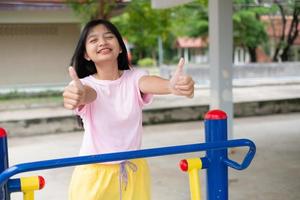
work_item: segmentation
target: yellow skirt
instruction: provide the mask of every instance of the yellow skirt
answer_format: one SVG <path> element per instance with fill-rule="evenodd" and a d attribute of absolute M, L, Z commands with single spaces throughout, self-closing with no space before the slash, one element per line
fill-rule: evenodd
<path fill-rule="evenodd" d="M 149 168 L 146 159 L 135 159 L 133 160 L 126 161 L 119 164 L 93 164 L 78 166 L 75 169 L 72 176 L 69 191 L 69 200 L 151 200 L 150 183 L 150 179 Z"/>

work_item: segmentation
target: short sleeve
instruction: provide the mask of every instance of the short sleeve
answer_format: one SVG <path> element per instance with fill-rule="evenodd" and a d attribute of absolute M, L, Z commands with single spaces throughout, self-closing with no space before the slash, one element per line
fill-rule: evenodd
<path fill-rule="evenodd" d="M 151 94 L 145 94 L 140 91 L 139 86 L 139 82 L 140 78 L 149 74 L 148 71 L 139 69 L 134 69 L 135 83 L 135 85 L 137 89 L 138 93 L 139 101 L 143 107 L 144 106 L 147 105 L 151 103 L 153 99 L 153 95 Z"/>

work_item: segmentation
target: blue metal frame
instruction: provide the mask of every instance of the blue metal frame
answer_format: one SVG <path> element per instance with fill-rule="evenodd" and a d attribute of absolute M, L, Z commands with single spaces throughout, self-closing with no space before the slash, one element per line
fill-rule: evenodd
<path fill-rule="evenodd" d="M 8 182 L 8 189 L 10 193 L 16 192 L 20 192 L 21 190 L 21 182 L 20 178 L 16 178 L 18 179 L 9 179 Z"/>
<path fill-rule="evenodd" d="M 7 137 L 6 130 L 1 128 L 0 129 L 0 173 L 8 168 L 8 152 L 7 141 Z M 10 200 L 10 196 L 8 190 L 8 186 L 9 185 L 5 184 L 4 185 L 0 187 L 0 200 Z"/>
<path fill-rule="evenodd" d="M 213 200 L 217 199 L 228 200 L 228 168 L 224 161 L 224 160 L 228 160 L 227 149 L 215 149 L 206 151 L 206 156 L 210 162 L 210 166 L 207 170 L 207 174 L 206 178 L 207 184 L 207 200 Z M 210 142 L 227 141 L 227 119 L 220 119 L 216 120 L 204 120 L 205 126 L 205 141 L 209 143 Z"/>
<path fill-rule="evenodd" d="M 203 168 L 207 168 L 207 180 L 208 184 L 207 189 L 208 195 L 208 200 L 218 199 L 227 200 L 228 198 L 228 166 L 238 170 L 243 170 L 249 166 L 254 156 L 255 156 L 256 148 L 255 144 L 251 140 L 245 139 L 239 139 L 227 141 L 227 119 L 211 119 L 207 118 L 205 121 L 206 143 L 202 143 L 176 146 L 164 147 L 140 150 L 114 153 L 88 156 L 83 156 L 66 158 L 40 161 L 20 164 L 11 167 L 7 169 L 5 168 L 0 175 L 0 187 L 3 188 L 7 183 L 12 186 L 7 187 L 12 190 L 9 193 L 16 191 L 16 181 L 9 178 L 20 173 L 32 171 L 41 170 L 87 164 L 131 159 L 148 157 L 163 156 L 174 154 L 178 154 L 202 151 L 206 151 L 206 157 L 202 158 L 203 164 Z M 234 147 L 249 147 L 248 152 L 242 162 L 241 164 L 227 158 L 227 148 L 232 148 Z M 0 192 L 0 200 L 9 200 L 9 197 L 3 198 Z"/>

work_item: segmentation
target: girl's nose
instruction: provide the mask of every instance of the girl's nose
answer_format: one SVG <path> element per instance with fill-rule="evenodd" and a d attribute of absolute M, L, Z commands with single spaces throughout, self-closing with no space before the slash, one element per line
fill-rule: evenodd
<path fill-rule="evenodd" d="M 102 46 L 106 44 L 107 42 L 105 38 L 104 37 L 100 37 L 98 41 L 98 46 Z"/>

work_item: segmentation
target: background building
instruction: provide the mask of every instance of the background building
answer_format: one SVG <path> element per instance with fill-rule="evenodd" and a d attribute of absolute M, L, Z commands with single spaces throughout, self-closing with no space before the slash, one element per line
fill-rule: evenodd
<path fill-rule="evenodd" d="M 34 2 L 28 3 L 23 3 L 11 1 L 7 2 L 0 2 L 0 42 L 1 46 L 0 51 L 0 73 L 2 76 L 0 83 L 1 88 L 10 88 L 31 86 L 52 86 L 66 82 L 68 80 L 67 69 L 80 32 L 80 26 L 79 19 L 73 14 L 72 10 L 62 3 L 56 1 L 45 3 Z"/>

